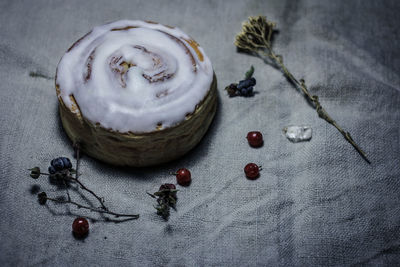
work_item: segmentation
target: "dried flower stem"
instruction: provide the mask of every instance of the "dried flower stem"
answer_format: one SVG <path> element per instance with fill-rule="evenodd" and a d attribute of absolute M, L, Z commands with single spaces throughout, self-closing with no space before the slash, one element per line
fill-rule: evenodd
<path fill-rule="evenodd" d="M 73 176 L 68 176 L 69 179 L 79 184 L 83 190 L 85 190 L 94 196 L 99 202 L 104 210 L 108 210 L 104 203 L 104 198 L 98 196 L 91 190 L 84 185 L 78 180 L 79 174 L 80 153 L 80 145 L 79 143 L 75 143 L 73 146 L 75 150 L 76 160 L 76 169 L 75 178 L 71 177 Z M 69 198 L 68 190 L 67 188 L 67 193 Z"/>
<path fill-rule="evenodd" d="M 81 208 L 90 210 L 96 212 L 113 215 L 117 217 L 130 217 L 135 219 L 139 218 L 139 215 L 137 214 L 125 214 L 113 212 L 109 210 L 105 210 L 102 208 L 95 208 L 88 206 L 83 205 L 71 200 L 64 200 L 46 197 L 47 200 L 52 201 L 58 203 L 66 204 L 70 204 L 74 205 L 78 208 Z"/>
<path fill-rule="evenodd" d="M 72 181 L 78 184 L 81 188 L 82 189 L 86 191 L 95 197 L 99 202 L 101 206 L 101 209 L 108 211 L 108 208 L 105 206 L 103 197 L 99 197 L 96 193 L 87 187 L 81 182 L 76 178 L 70 175 L 64 175 L 59 178 L 63 180 L 62 181 L 65 187 L 68 199 L 68 200 L 72 200 L 71 199 L 68 188 L 67 183 Z M 50 176 L 50 174 L 46 173 L 41 173 L 39 174 Z"/>
<path fill-rule="evenodd" d="M 357 145 L 351 136 L 349 132 L 344 131 L 330 115 L 326 111 L 320 104 L 318 96 L 314 95 L 311 95 L 303 79 L 299 81 L 293 76 L 285 66 L 282 61 L 282 59 L 275 54 L 271 48 L 267 54 L 263 51 L 257 51 L 262 56 L 267 56 L 271 58 L 280 68 L 283 72 L 285 76 L 299 88 L 300 88 L 303 93 L 308 100 L 312 102 L 315 109 L 319 116 L 329 123 L 333 125 L 344 137 L 357 151 L 368 163 L 372 163 L 368 159 L 365 152 Z"/>
<path fill-rule="evenodd" d="M 235 45 L 240 49 L 258 56 L 262 58 L 268 58 L 273 61 L 290 81 L 297 87 L 312 104 L 319 116 L 329 123 L 333 125 L 367 162 L 371 163 L 368 159 L 366 154 L 354 141 L 349 132 L 344 131 L 329 115 L 321 105 L 317 96 L 310 93 L 303 79 L 299 80 L 296 79 L 283 63 L 283 59 L 281 55 L 275 54 L 272 48 L 271 38 L 274 31 L 275 23 L 266 20 L 266 16 L 258 16 L 256 17 L 249 17 L 249 21 L 244 22 L 242 28 L 242 32 L 236 36 Z"/>
<path fill-rule="evenodd" d="M 75 176 L 76 180 L 78 180 L 79 174 L 79 170 L 80 154 L 80 147 L 79 143 L 74 143 L 73 147 L 75 151 L 76 159 L 76 172 Z"/>
<path fill-rule="evenodd" d="M 105 206 L 104 202 L 104 198 L 100 197 L 76 178 L 71 176 L 72 175 L 65 175 L 66 174 L 62 175 L 58 176 L 58 179 L 62 179 L 62 181 L 65 187 L 67 194 L 67 200 L 56 199 L 47 197 L 47 196 L 43 197 L 44 199 L 59 203 L 70 204 L 77 206 L 78 208 L 82 208 L 101 213 L 110 214 L 119 217 L 126 217 L 139 218 L 139 214 L 126 214 L 118 213 L 111 211 Z M 81 188 L 82 189 L 88 192 L 92 195 L 98 200 L 101 205 L 101 207 L 97 208 L 92 207 L 83 205 L 76 202 L 71 199 L 68 189 L 67 182 L 72 182 L 70 181 L 77 183 Z M 46 175 L 51 175 L 46 173 L 41 173 L 41 174 Z"/>
<path fill-rule="evenodd" d="M 66 182 L 64 178 L 63 181 L 63 183 L 65 187 L 67 195 L 68 201 L 71 201 L 71 197 L 70 196 L 68 187 Z"/>
<path fill-rule="evenodd" d="M 104 198 L 102 197 L 100 197 L 91 190 L 88 188 L 76 178 L 75 178 L 71 176 L 67 176 L 66 178 L 79 184 L 80 187 L 84 190 L 85 190 L 95 197 L 99 202 L 101 205 L 101 207 L 102 209 L 107 211 L 109 209 L 105 206 L 104 202 Z M 65 183 L 65 178 L 64 181 Z"/>

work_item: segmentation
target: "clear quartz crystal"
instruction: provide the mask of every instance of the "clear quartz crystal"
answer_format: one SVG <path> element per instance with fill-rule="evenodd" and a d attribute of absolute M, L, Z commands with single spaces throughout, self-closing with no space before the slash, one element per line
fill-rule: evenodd
<path fill-rule="evenodd" d="M 288 126 L 283 128 L 283 132 L 284 132 L 286 137 L 291 141 L 295 143 L 305 141 L 309 141 L 312 137 L 312 130 L 310 126 Z"/>

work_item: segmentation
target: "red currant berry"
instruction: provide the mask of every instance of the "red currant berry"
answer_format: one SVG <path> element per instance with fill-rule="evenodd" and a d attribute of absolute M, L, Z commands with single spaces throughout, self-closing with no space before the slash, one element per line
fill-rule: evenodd
<path fill-rule="evenodd" d="M 89 229 L 89 225 L 88 221 L 84 218 L 76 218 L 73 223 L 72 226 L 72 230 L 74 234 L 78 237 L 83 237 L 88 233 Z"/>
<path fill-rule="evenodd" d="M 252 132 L 248 132 L 247 136 L 247 140 L 248 140 L 250 146 L 255 147 L 261 147 L 263 144 L 263 137 L 261 133 L 262 132 L 256 131 L 250 131 Z"/>
<path fill-rule="evenodd" d="M 249 163 L 245 166 L 244 170 L 246 177 L 250 179 L 254 179 L 258 178 L 260 169 L 259 166 L 254 163 Z"/>
<path fill-rule="evenodd" d="M 178 184 L 183 186 L 188 185 L 191 181 L 191 174 L 189 170 L 185 168 L 180 168 L 176 173 L 177 182 Z"/>

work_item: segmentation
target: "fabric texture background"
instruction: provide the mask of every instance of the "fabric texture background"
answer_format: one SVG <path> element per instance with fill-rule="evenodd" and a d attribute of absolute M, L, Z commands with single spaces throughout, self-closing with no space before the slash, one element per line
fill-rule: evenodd
<path fill-rule="evenodd" d="M 0 262 L 2 266 L 46 265 L 53 266 L 108 266 L 112 265 L 153 266 L 283 266 L 392 265 L 400 264 L 400 48 L 400 1 L 262 1 L 184 1 L 180 0 L 158 1 L 100 0 L 74 1 L 4 1 L 0 1 L 0 198 Z M 107 204 L 118 211 L 140 213 L 140 220 L 121 223 L 104 222 L 97 214 L 60 205 L 39 206 L 36 196 L 38 188 L 52 196 L 66 195 L 64 191 L 51 184 L 43 177 L 36 181 L 30 178 L 26 169 L 37 165 L 46 170 L 51 159 L 62 155 L 72 158 L 73 150 L 60 122 L 53 78 L 57 64 L 68 47 L 95 26 L 119 19 L 136 19 L 151 20 L 179 27 L 198 41 L 212 61 L 219 84 L 219 108 L 212 126 L 200 144 L 192 151 L 179 160 L 152 168 L 116 168 L 85 156 L 81 162 L 82 181 L 106 199 Z M 296 77 L 305 79 L 312 94 L 317 94 L 328 112 L 354 139 L 366 152 L 372 164 L 368 165 L 335 128 L 319 118 L 300 93 L 289 84 L 281 73 L 258 58 L 238 53 L 232 41 L 248 16 L 260 14 L 277 23 L 278 32 L 274 42 L 276 52 L 283 55 L 284 62 Z M 145 192 L 155 192 L 161 183 L 174 182 L 175 178 L 167 174 L 183 166 L 191 170 L 194 182 L 188 187 L 179 187 L 177 208 L 167 223 L 155 214 L 154 201 Z M 225 86 L 242 78 L 249 66 L 254 64 L 257 94 L 250 98 L 229 98 L 223 90 Z M 292 144 L 282 134 L 283 126 L 308 124 L 314 129 L 311 142 Z M 94 217 L 87 239 L 75 240 L 70 232 L 72 222 L 77 215 Z M 257 149 L 249 148 L 245 136 L 249 130 L 260 130 L 265 136 L 264 147 Z M 254 181 L 244 178 L 243 167 L 247 162 L 255 162 L 263 166 L 260 178 Z M 49 78 L 30 77 L 32 71 L 44 74 Z"/>

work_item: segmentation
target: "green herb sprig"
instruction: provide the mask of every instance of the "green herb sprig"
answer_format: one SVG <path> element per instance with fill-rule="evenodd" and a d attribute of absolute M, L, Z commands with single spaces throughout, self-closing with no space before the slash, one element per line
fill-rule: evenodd
<path fill-rule="evenodd" d="M 254 68 L 252 64 L 250 68 L 245 74 L 245 80 L 249 79 L 253 76 L 254 72 Z"/>
<path fill-rule="evenodd" d="M 275 31 L 276 23 L 267 20 L 265 16 L 251 16 L 242 25 L 242 31 L 236 35 L 234 44 L 236 45 L 239 50 L 258 56 L 263 59 L 270 59 L 297 88 L 300 89 L 308 101 L 310 101 L 320 117 L 335 127 L 343 136 L 357 151 L 368 163 L 372 163 L 368 159 L 366 154 L 355 142 L 349 133 L 342 129 L 332 118 L 321 105 L 318 96 L 311 94 L 308 89 L 303 79 L 296 79 L 283 63 L 283 57 L 275 53 L 272 48 L 271 37 Z"/>

